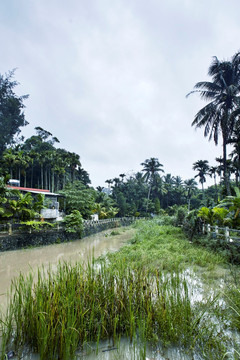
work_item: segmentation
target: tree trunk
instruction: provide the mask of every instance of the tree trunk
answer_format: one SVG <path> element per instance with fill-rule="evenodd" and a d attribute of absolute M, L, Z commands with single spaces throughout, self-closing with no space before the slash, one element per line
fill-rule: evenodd
<path fill-rule="evenodd" d="M 41 164 L 41 187 L 43 190 L 44 185 L 43 187 L 43 164 Z"/>
<path fill-rule="evenodd" d="M 31 181 L 30 186 L 32 189 L 33 185 L 33 166 L 34 166 L 32 162 L 31 171 Z"/>
<path fill-rule="evenodd" d="M 48 175 L 48 179 L 49 189 L 51 192 L 51 169 L 49 166 Z"/>
<path fill-rule="evenodd" d="M 226 138 L 227 137 L 223 136 L 223 170 L 224 182 L 226 189 L 228 197 L 229 196 L 231 195 L 229 180 L 227 168 L 227 155 L 226 142 Z"/>
<path fill-rule="evenodd" d="M 54 192 L 54 170 L 52 170 L 52 192 Z"/>
<path fill-rule="evenodd" d="M 44 178 L 45 176 L 45 189 L 48 189 L 48 182 L 47 171 L 47 167 L 45 167 Z"/>

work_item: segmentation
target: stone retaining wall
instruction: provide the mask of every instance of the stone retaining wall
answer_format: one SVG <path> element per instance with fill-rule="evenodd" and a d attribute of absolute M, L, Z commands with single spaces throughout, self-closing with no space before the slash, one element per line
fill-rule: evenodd
<path fill-rule="evenodd" d="M 14 233 L 11 235 L 0 235 L 0 252 L 17 249 L 51 244 L 72 241 L 80 238 L 79 234 L 75 233 L 67 233 L 62 229 L 49 230 L 37 232 L 27 233 Z M 84 229 L 81 238 L 103 231 L 111 228 L 115 228 L 121 226 L 126 226 L 131 224 L 136 219 L 132 218 L 122 218 L 120 219 L 111 219 L 111 221 L 88 221 L 84 222 Z"/>

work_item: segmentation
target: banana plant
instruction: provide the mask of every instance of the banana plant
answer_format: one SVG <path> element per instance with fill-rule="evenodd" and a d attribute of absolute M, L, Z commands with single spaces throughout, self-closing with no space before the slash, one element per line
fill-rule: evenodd
<path fill-rule="evenodd" d="M 235 193 L 237 195 L 233 196 L 228 196 L 224 199 L 222 200 L 218 206 L 219 207 L 223 207 L 228 209 L 231 215 L 232 222 L 232 226 L 235 228 L 239 228 L 240 226 L 240 190 L 238 187 L 234 187 Z"/>

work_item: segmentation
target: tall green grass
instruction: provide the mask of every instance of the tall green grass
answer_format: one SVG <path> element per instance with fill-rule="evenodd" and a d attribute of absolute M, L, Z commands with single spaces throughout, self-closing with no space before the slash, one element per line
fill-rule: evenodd
<path fill-rule="evenodd" d="M 138 231 L 129 245 L 121 248 L 118 252 L 114 253 L 108 254 L 108 258 L 110 262 L 115 263 L 125 261 L 132 266 L 146 268 L 153 272 L 157 269 L 161 270 L 172 271 L 178 269 L 183 270 L 190 266 L 199 266 L 211 270 L 216 266 L 226 264 L 226 259 L 223 255 L 191 243 L 187 240 L 181 228 L 177 228 L 172 226 L 159 226 L 157 221 L 139 221 L 136 225 Z"/>
<path fill-rule="evenodd" d="M 194 311 L 189 298 L 187 283 L 178 272 L 171 273 L 166 277 L 163 273 L 156 271 L 154 275 L 144 270 L 128 268 L 124 262 L 118 269 L 114 269 L 103 263 L 97 267 L 92 263 L 85 268 L 78 263 L 74 266 L 66 263 L 59 264 L 57 272 L 53 274 L 50 269 L 46 272 L 39 270 L 36 283 L 31 274 L 26 278 L 20 276 L 13 284 L 13 295 L 10 303 L 8 315 L 5 320 L 4 335 L 4 344 L 14 344 L 14 348 L 18 351 L 25 345 L 34 351 L 39 353 L 41 359 L 73 359 L 75 352 L 87 343 L 96 342 L 96 347 L 101 339 L 110 339 L 114 342 L 121 336 L 127 336 L 131 340 L 138 338 L 143 343 L 147 341 L 157 344 L 161 341 L 162 345 L 175 344 L 190 350 L 196 346 L 208 348 L 208 359 L 215 359 L 212 353 L 211 344 L 216 343 L 214 354 L 226 350 L 216 339 L 213 334 L 213 325 L 206 327 L 199 313 Z M 2 360 L 5 352 L 10 349 L 8 345 L 3 347 Z"/>
<path fill-rule="evenodd" d="M 180 229 L 169 227 L 160 227 L 153 222 L 139 223 L 139 230 L 132 243 L 119 251 L 96 263 L 94 259 L 85 266 L 80 264 L 59 263 L 57 271 L 39 269 L 36 281 L 31 273 L 26 278 L 22 275 L 14 281 L 7 316 L 0 321 L 2 336 L 2 351 L 0 359 L 5 359 L 5 355 L 11 348 L 21 354 L 22 348 L 26 346 L 33 351 L 40 354 L 40 359 L 55 359 L 63 360 L 74 359 L 76 352 L 83 349 L 85 345 L 95 342 L 97 350 L 100 340 L 109 339 L 114 346 L 122 336 L 127 337 L 132 341 L 141 344 L 141 359 L 146 359 L 146 344 L 151 343 L 157 347 L 173 345 L 185 350 L 192 354 L 198 353 L 200 359 L 221 359 L 228 351 L 228 341 L 219 331 L 219 324 L 211 320 L 210 312 L 212 303 L 206 301 L 204 309 L 194 305 L 191 301 L 187 282 L 181 270 L 190 265 L 209 266 L 209 262 L 215 265 L 225 261 L 222 257 L 194 247 L 185 240 Z"/>

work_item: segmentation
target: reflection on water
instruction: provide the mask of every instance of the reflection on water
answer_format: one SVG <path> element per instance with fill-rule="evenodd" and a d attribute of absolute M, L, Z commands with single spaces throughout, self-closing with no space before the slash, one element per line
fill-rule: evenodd
<path fill-rule="evenodd" d="M 83 350 L 76 351 L 76 360 L 140 360 L 138 359 L 155 360 L 202 360 L 202 358 L 195 356 L 194 357 L 188 355 L 183 351 L 178 348 L 174 347 L 170 347 L 166 350 L 162 349 L 164 348 L 152 349 L 148 347 L 144 350 L 144 345 L 135 340 L 131 342 L 126 338 L 122 338 L 114 344 L 108 340 L 99 342 L 98 349 L 95 344 L 87 344 Z M 39 354 L 30 353 L 27 349 L 21 355 L 21 360 L 40 360 Z M 12 359 L 17 360 L 17 355 Z"/>
<path fill-rule="evenodd" d="M 78 240 L 71 242 L 51 245 L 33 248 L 10 251 L 0 253 L 0 310 L 5 311 L 7 302 L 7 292 L 10 290 L 11 280 L 16 277 L 21 273 L 26 274 L 31 270 L 35 270 L 43 265 L 47 267 L 50 263 L 53 269 L 56 268 L 59 261 L 69 261 L 73 262 L 80 261 L 87 261 L 91 256 L 94 251 L 95 258 L 109 251 L 116 251 L 135 234 L 135 229 L 123 228 L 119 229 L 118 228 L 119 235 L 111 235 L 112 229 Z"/>

